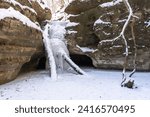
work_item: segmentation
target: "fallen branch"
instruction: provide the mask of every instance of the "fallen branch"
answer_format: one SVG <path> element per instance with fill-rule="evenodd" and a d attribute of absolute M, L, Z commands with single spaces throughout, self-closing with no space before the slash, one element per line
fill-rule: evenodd
<path fill-rule="evenodd" d="M 86 75 L 86 73 L 77 66 L 66 54 L 63 54 L 63 57 L 66 62 L 79 74 L 84 75 Z"/>

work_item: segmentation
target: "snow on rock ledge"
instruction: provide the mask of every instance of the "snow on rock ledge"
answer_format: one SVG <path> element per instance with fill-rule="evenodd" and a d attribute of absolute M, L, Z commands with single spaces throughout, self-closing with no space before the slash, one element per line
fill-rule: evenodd
<path fill-rule="evenodd" d="M 0 9 L 0 15 L 1 13 L 0 18 L 0 20 L 6 18 L 7 17 L 11 18 L 15 18 L 22 22 L 23 24 L 36 29 L 41 30 L 41 28 L 34 23 L 28 18 L 22 14 L 18 11 L 14 10 L 11 6 L 9 9 Z"/>
<path fill-rule="evenodd" d="M 15 0 L 15 3 L 14 0 L 1 0 L 0 5 L 0 56 L 0 84 L 2 84 L 10 81 L 14 79 L 15 79 L 23 65 L 29 62 L 30 60 L 30 64 L 33 68 L 34 66 L 36 67 L 38 59 L 43 55 L 43 47 L 42 34 L 41 29 L 39 24 L 40 24 L 45 20 L 49 20 L 51 17 L 50 9 L 43 9 L 36 1 L 31 3 L 27 0 Z M 39 17 L 39 8 L 42 14 L 43 18 L 38 18 L 42 16 L 40 15 Z M 24 67 L 24 69 L 30 69 L 25 67 Z"/>
<path fill-rule="evenodd" d="M 51 18 L 51 13 L 50 9 L 47 4 L 45 0 L 41 1 L 41 0 L 36 1 L 38 0 L 0 0 L 3 2 L 0 2 L 0 6 L 3 8 L 9 8 L 10 6 L 14 8 L 16 10 L 27 16 L 31 20 L 34 22 L 39 22 L 41 25 L 42 21 L 46 20 L 50 20 Z"/>
<path fill-rule="evenodd" d="M 34 13 L 36 13 L 35 10 L 27 6 L 25 6 L 21 4 L 15 0 L 3 0 L 14 5 L 15 7 L 17 5 L 23 9 L 21 10 L 27 9 Z"/>
<path fill-rule="evenodd" d="M 124 45 L 121 41 L 117 41 L 113 43 L 108 43 L 104 40 L 109 40 L 114 38 L 118 36 L 121 31 L 124 24 L 128 16 L 128 11 L 122 1 L 123 0 L 117 0 L 113 2 L 113 0 L 76 0 L 70 3 L 65 10 L 68 15 L 68 20 L 72 23 L 76 23 L 80 25 L 67 27 L 67 32 L 68 32 L 66 37 L 68 42 L 68 46 L 71 54 L 75 54 L 79 55 L 80 54 L 89 56 L 92 60 L 95 67 L 99 68 L 114 69 L 122 69 L 124 61 Z M 150 70 L 150 41 L 149 37 L 150 31 L 150 23 L 149 19 L 150 14 L 149 10 L 150 2 L 147 0 L 139 1 L 141 0 L 129 0 L 130 3 L 133 9 L 135 14 L 140 18 L 136 20 L 134 26 L 135 36 L 138 49 L 137 58 L 137 70 Z M 129 49 L 128 69 L 133 69 L 133 64 L 134 52 L 133 41 L 131 31 L 131 26 L 129 25 L 125 33 L 126 38 L 128 39 Z M 101 45 L 101 41 L 106 42 Z M 70 33 L 74 31 L 76 33 Z"/>

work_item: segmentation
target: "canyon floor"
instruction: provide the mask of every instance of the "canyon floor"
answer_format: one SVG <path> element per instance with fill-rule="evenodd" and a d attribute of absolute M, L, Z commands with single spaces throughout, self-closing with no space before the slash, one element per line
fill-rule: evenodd
<path fill-rule="evenodd" d="M 83 68 L 84 71 L 88 74 L 87 76 L 77 75 L 73 73 L 66 73 L 60 74 L 58 75 L 58 79 L 57 81 L 53 81 L 49 76 L 47 71 L 37 71 L 21 74 L 19 75 L 17 79 L 9 83 L 0 86 L 0 99 L 3 100 L 146 100 L 150 99 L 150 72 L 139 72 L 135 73 L 133 77 L 135 81 L 135 83 L 138 88 L 133 89 L 129 89 L 124 87 L 120 87 L 121 77 L 121 75 L 122 71 L 115 71 L 105 70 L 90 68 Z"/>

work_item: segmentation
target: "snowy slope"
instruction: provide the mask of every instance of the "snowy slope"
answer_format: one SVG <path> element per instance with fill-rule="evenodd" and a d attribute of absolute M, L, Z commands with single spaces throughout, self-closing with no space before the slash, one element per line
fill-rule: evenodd
<path fill-rule="evenodd" d="M 120 87 L 121 77 L 121 72 L 119 71 L 107 71 L 99 70 L 88 68 L 84 68 L 84 70 L 90 75 L 87 77 L 73 74 L 69 73 L 65 73 L 59 76 L 59 79 L 56 81 L 52 81 L 49 77 L 48 72 L 44 71 L 31 72 L 27 74 L 20 75 L 15 81 L 0 86 L 0 99 L 47 99 L 45 100 L 52 99 L 67 99 L 71 100 L 80 99 L 94 99 L 98 100 L 109 99 L 135 99 L 133 100 L 140 99 L 150 99 L 150 72 L 136 73 L 134 77 L 136 82 L 137 85 L 138 83 L 138 88 L 136 89 L 132 89 L 122 88 Z"/>

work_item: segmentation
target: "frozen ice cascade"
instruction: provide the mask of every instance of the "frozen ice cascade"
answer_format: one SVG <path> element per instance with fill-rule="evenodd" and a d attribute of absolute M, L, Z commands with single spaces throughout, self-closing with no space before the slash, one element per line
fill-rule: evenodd
<path fill-rule="evenodd" d="M 57 73 L 60 72 L 66 71 L 71 68 L 73 68 L 78 74 L 85 75 L 86 73 L 82 70 L 71 60 L 69 56 L 69 52 L 66 45 L 65 40 L 65 36 L 66 32 L 65 28 L 67 24 L 67 22 L 63 21 L 53 21 L 51 22 L 47 22 L 47 23 L 44 28 L 43 33 L 43 37 L 44 37 L 43 41 L 45 46 L 45 49 L 47 53 L 47 64 L 48 68 L 50 71 L 51 78 L 55 80 L 57 79 Z"/>

